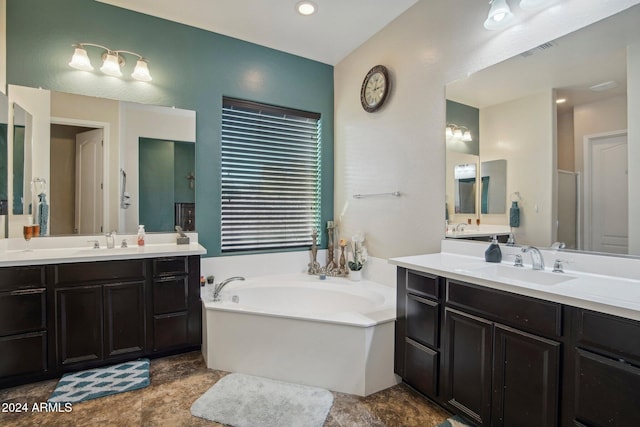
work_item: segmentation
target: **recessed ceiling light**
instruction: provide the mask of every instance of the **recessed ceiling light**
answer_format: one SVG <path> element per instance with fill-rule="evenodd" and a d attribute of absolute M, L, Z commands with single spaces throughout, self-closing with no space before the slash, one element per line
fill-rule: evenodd
<path fill-rule="evenodd" d="M 302 15 L 307 16 L 314 14 L 317 10 L 317 8 L 316 4 L 310 1 L 302 1 L 296 4 L 296 11 Z"/>
<path fill-rule="evenodd" d="M 566 98 L 560 98 L 556 100 L 557 105 L 558 104 L 565 103 L 567 101 Z"/>

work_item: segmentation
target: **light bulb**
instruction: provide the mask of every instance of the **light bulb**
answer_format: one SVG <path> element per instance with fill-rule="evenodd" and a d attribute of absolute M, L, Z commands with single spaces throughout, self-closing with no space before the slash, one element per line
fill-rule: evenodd
<path fill-rule="evenodd" d="M 132 78 L 137 79 L 135 80 L 143 81 L 147 82 L 153 80 L 149 72 L 147 62 L 140 58 L 137 62 L 134 72 L 132 74 Z"/>
<path fill-rule="evenodd" d="M 507 26 L 514 16 L 511 11 L 506 1 L 507 0 L 493 0 L 489 11 L 488 16 L 484 23 L 484 27 L 489 30 L 495 30 L 503 28 Z"/>
<path fill-rule="evenodd" d="M 99 69 L 104 73 L 110 76 L 119 77 L 123 76 L 120 69 L 119 58 L 117 54 L 112 52 L 108 52 L 104 59 L 103 66 Z"/>
<path fill-rule="evenodd" d="M 453 136 L 453 131 L 451 127 L 449 126 L 447 126 L 446 129 L 446 137 L 449 138 Z"/>
<path fill-rule="evenodd" d="M 462 137 L 462 141 L 467 142 L 473 141 L 469 130 L 465 131 Z"/>
<path fill-rule="evenodd" d="M 72 58 L 68 65 L 76 69 L 86 71 L 92 71 L 93 68 L 88 57 L 87 52 L 84 48 L 80 47 L 76 47 L 74 51 Z"/>
<path fill-rule="evenodd" d="M 309 1 L 302 1 L 298 3 L 297 2 L 296 9 L 300 15 L 308 16 L 311 15 L 315 13 L 317 9 L 317 6 L 313 3 Z"/>

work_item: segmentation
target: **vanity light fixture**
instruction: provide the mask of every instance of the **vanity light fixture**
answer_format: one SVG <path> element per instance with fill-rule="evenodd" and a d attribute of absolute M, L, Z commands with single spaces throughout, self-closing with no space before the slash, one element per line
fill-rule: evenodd
<path fill-rule="evenodd" d="M 489 2 L 491 6 L 487 18 L 484 23 L 484 27 L 488 30 L 497 30 L 505 28 L 513 20 L 514 16 L 509 7 L 507 0 L 490 0 Z M 519 5 L 520 9 L 528 11 L 542 9 L 558 2 L 558 0 L 520 0 Z"/>
<path fill-rule="evenodd" d="M 84 71 L 92 71 L 93 69 L 85 47 L 89 46 L 98 48 L 104 50 L 102 55 L 103 65 L 99 68 L 106 75 L 117 77 L 122 77 L 121 69 L 125 64 L 125 60 L 122 54 L 127 54 L 132 55 L 138 58 L 134 72 L 130 75 L 133 79 L 147 82 L 152 80 L 148 67 L 148 61 L 140 55 L 134 52 L 123 50 L 113 50 L 101 45 L 90 43 L 79 43 L 74 45 L 74 53 L 69 65 L 73 68 Z"/>
<path fill-rule="evenodd" d="M 316 13 L 317 9 L 317 8 L 316 4 L 310 1 L 301 1 L 296 4 L 296 9 L 299 14 L 306 16 L 312 15 L 312 14 Z"/>
<path fill-rule="evenodd" d="M 484 23 L 484 27 L 489 30 L 495 30 L 499 29 L 504 28 L 510 23 L 514 16 L 509 7 L 506 0 L 490 0 L 490 9 L 487 18 Z"/>
<path fill-rule="evenodd" d="M 472 141 L 472 137 L 470 131 L 467 127 L 463 126 L 458 126 L 454 124 L 447 124 L 445 132 L 447 139 L 454 138 L 460 140 L 464 142 L 468 142 Z"/>

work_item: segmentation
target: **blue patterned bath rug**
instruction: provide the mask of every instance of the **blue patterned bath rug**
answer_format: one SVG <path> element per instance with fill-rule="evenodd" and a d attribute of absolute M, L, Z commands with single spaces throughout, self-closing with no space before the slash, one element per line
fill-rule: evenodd
<path fill-rule="evenodd" d="M 65 374 L 60 380 L 48 401 L 51 402 L 74 403 L 147 387 L 150 383 L 149 374 L 149 359 L 141 359 L 106 367 Z"/>
<path fill-rule="evenodd" d="M 469 423 L 461 417 L 457 415 L 450 418 L 449 418 L 436 426 L 437 427 L 473 427 L 474 425 Z"/>

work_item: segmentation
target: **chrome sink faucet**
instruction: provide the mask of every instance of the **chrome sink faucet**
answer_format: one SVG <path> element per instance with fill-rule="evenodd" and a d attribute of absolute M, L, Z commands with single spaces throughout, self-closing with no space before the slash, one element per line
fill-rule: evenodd
<path fill-rule="evenodd" d="M 525 246 L 520 250 L 524 253 L 530 253 L 532 261 L 532 270 L 545 270 L 544 259 L 539 249 L 533 246 Z"/>
<path fill-rule="evenodd" d="M 456 232 L 460 231 L 464 231 L 464 229 L 467 224 L 465 223 L 459 223 L 455 225 L 454 230 Z"/>
<path fill-rule="evenodd" d="M 213 301 L 215 302 L 220 301 L 220 293 L 225 286 L 230 282 L 238 280 L 240 280 L 244 281 L 245 279 L 244 277 L 236 276 L 227 279 L 215 285 L 213 295 Z"/>

